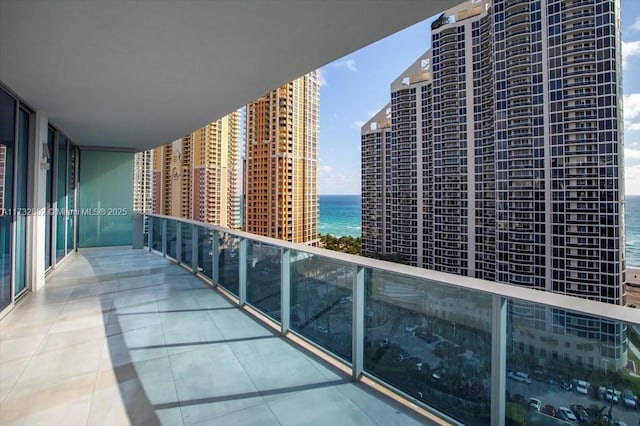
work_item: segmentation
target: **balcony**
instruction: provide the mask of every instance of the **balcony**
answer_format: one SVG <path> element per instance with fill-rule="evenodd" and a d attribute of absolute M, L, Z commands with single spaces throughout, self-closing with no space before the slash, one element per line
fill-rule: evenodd
<path fill-rule="evenodd" d="M 122 248 L 81 249 L 52 273 L 44 290 L 29 295 L 0 323 L 2 375 L 0 417 L 2 423 L 57 424 L 83 423 L 216 424 L 274 423 L 323 424 L 344 418 L 355 424 L 504 424 L 510 421 L 533 423 L 537 413 L 513 409 L 521 402 L 513 395 L 535 396 L 545 401 L 568 396 L 572 403 L 590 406 L 589 397 L 565 392 L 549 381 L 557 375 L 589 376 L 593 387 L 625 374 L 628 324 L 639 325 L 637 310 L 577 298 L 416 268 L 289 243 L 186 220 L 152 215 L 134 220 L 134 243 L 151 251 Z M 614 419 L 629 423 L 637 413 L 615 406 Z M 530 383 L 514 379 L 513 370 L 532 374 L 541 370 L 538 380 Z M 448 270 L 465 269 L 462 258 L 453 258 Z M 526 251 L 533 245 L 512 244 L 511 252 Z M 580 332 L 583 321 L 593 325 L 588 333 Z M 562 348 L 562 358 L 552 356 L 556 347 Z M 513 419 L 514 410 L 526 417 Z"/>
<path fill-rule="evenodd" d="M 353 381 L 349 375 L 305 349 L 298 349 L 271 327 L 256 319 L 245 309 L 240 309 L 225 292 L 215 290 L 191 272 L 162 257 L 141 250 L 119 247 L 80 250 L 49 277 L 46 289 L 22 300 L 12 314 L 0 323 L 1 401 L 0 424 L 250 424 L 290 424 L 312 422 L 329 425 L 335 418 L 352 420 L 355 424 L 372 423 L 372 414 L 381 425 L 395 423 L 419 425 L 428 420 L 379 393 L 374 393 Z"/>

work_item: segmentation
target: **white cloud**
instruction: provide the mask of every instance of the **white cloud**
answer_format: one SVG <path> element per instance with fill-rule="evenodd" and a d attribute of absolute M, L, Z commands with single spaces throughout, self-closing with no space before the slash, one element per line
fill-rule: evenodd
<path fill-rule="evenodd" d="M 346 60 L 341 60 L 333 63 L 333 66 L 337 68 L 341 69 L 343 68 L 354 72 L 357 71 L 356 63 L 355 60 L 351 59 L 344 59 Z"/>
<path fill-rule="evenodd" d="M 640 195 L 640 165 L 636 165 L 632 166 L 626 165 L 625 168 L 625 195 Z"/>
<path fill-rule="evenodd" d="M 640 150 L 631 149 L 626 147 L 624 151 L 625 159 L 640 159 Z"/>
<path fill-rule="evenodd" d="M 631 24 L 631 29 L 635 30 L 640 31 L 640 17 L 637 17 L 632 25 Z"/>
<path fill-rule="evenodd" d="M 322 174 L 327 174 L 332 172 L 333 171 L 333 167 L 329 165 L 323 165 L 319 167 L 319 173 Z"/>
<path fill-rule="evenodd" d="M 322 69 L 319 69 L 318 72 L 318 78 L 319 84 L 322 88 L 322 86 L 327 86 L 328 84 L 328 83 L 325 77 Z"/>
<path fill-rule="evenodd" d="M 622 54 L 622 66 L 624 70 L 628 66 L 628 62 L 631 57 L 638 56 L 640 55 L 640 41 L 636 41 L 626 42 L 623 41 L 621 46 Z"/>
<path fill-rule="evenodd" d="M 625 131 L 639 131 L 640 129 L 640 122 L 625 122 Z"/>
<path fill-rule="evenodd" d="M 624 95 L 623 99 L 624 115 L 624 120 L 631 122 L 635 118 L 640 116 L 640 93 L 632 93 L 634 94 Z"/>

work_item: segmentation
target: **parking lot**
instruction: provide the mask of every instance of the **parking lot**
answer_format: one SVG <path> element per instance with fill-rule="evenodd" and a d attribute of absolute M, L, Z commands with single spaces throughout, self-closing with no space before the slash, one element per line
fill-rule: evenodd
<path fill-rule="evenodd" d="M 556 407 L 569 407 L 573 404 L 578 404 L 588 408 L 594 405 L 602 406 L 606 406 L 605 413 L 607 413 L 610 406 L 608 401 L 594 399 L 577 393 L 575 390 L 569 391 L 562 390 L 559 385 L 551 385 L 547 383 L 532 380 L 530 384 L 519 382 L 512 380 L 507 380 L 507 390 L 511 395 L 518 394 L 524 396 L 526 401 L 532 397 L 542 400 L 542 405 L 551 404 Z M 611 410 L 613 422 L 621 421 L 624 422 L 629 426 L 638 426 L 640 419 L 640 411 L 626 408 L 619 404 L 613 404 Z"/>

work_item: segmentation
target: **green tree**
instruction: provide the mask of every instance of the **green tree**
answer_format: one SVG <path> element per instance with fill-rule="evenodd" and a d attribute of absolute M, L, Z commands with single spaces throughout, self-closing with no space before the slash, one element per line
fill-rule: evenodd
<path fill-rule="evenodd" d="M 360 255 L 361 249 L 361 238 L 346 236 L 336 237 L 328 233 L 326 234 L 319 234 L 320 243 L 320 247 L 330 250 L 356 255 Z"/>

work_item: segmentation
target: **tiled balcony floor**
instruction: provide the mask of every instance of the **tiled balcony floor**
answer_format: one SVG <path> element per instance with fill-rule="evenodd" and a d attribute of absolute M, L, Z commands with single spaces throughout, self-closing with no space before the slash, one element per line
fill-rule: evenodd
<path fill-rule="evenodd" d="M 400 425 L 425 424 L 427 420 L 358 383 L 354 383 L 343 373 L 293 345 L 234 305 L 183 268 L 149 252 L 128 248 L 81 249 L 48 277 L 45 290 L 27 296 L 0 324 L 0 425 L 117 425 L 121 424 L 214 425 Z"/>

